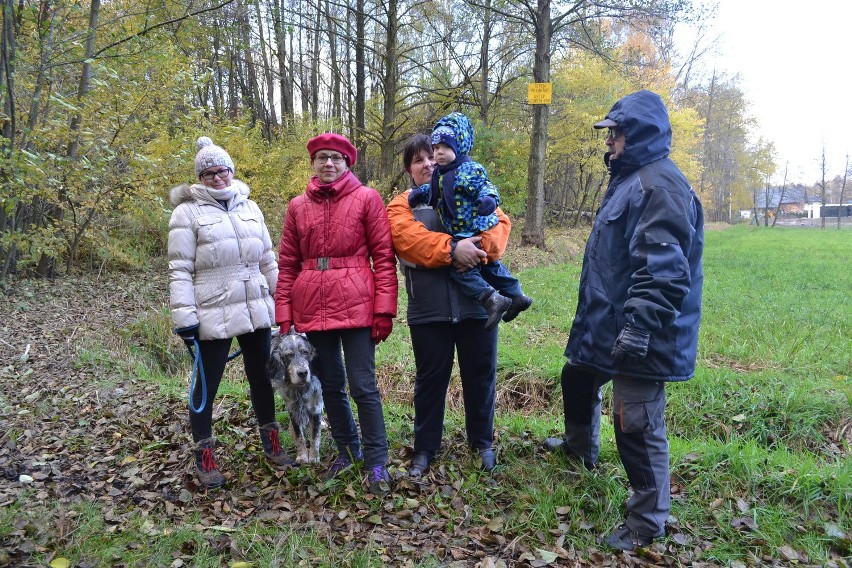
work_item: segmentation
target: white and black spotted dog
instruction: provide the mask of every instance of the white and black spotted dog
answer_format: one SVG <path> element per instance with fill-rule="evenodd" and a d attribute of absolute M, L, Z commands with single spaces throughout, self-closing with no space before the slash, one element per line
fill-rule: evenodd
<path fill-rule="evenodd" d="M 267 363 L 267 374 L 273 387 L 284 399 L 289 418 L 289 430 L 296 447 L 296 463 L 318 463 L 320 450 L 322 415 L 324 408 L 320 381 L 311 371 L 310 364 L 316 353 L 315 349 L 304 335 L 297 333 L 291 329 L 289 333 L 280 334 L 272 338 L 270 358 Z"/>

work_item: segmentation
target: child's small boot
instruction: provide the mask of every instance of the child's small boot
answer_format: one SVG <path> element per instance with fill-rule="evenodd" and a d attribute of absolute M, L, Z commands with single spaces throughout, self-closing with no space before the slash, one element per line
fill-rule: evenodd
<path fill-rule="evenodd" d="M 201 485 L 208 489 L 212 489 L 220 487 L 225 484 L 225 479 L 219 469 L 214 457 L 213 450 L 216 442 L 212 436 L 197 442 L 194 452 L 196 475 Z"/>
<path fill-rule="evenodd" d="M 270 461 L 277 467 L 287 468 L 295 465 L 295 461 L 291 459 L 281 445 L 279 435 L 280 427 L 277 422 L 272 422 L 259 427 L 260 436 L 265 456 Z"/>
<path fill-rule="evenodd" d="M 521 312 L 527 310 L 532 305 L 533 301 L 531 298 L 523 294 L 513 297 L 511 305 L 502 317 L 502 321 L 509 322 L 516 318 Z"/>
<path fill-rule="evenodd" d="M 485 330 L 490 330 L 497 326 L 503 315 L 511 306 L 512 300 L 500 294 L 492 288 L 490 291 L 485 292 L 481 298 L 480 302 L 487 312 L 488 318 L 485 325 Z"/>

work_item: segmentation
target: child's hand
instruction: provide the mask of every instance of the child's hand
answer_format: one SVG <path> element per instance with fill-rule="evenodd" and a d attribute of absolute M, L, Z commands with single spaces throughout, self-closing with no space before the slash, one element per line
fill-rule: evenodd
<path fill-rule="evenodd" d="M 412 189 L 408 197 L 408 201 L 409 205 L 413 208 L 419 205 L 428 203 L 428 192 L 423 192 L 420 188 Z"/>
<path fill-rule="evenodd" d="M 495 199 L 489 196 L 482 196 L 476 201 L 477 211 L 477 216 L 487 216 L 493 213 L 496 209 L 497 205 Z"/>

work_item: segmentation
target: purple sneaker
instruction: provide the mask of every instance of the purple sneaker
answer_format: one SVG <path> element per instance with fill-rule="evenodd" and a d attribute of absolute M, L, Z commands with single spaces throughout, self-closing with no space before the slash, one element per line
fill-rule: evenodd
<path fill-rule="evenodd" d="M 369 477 L 369 489 L 372 494 L 380 496 L 387 495 L 390 491 L 390 477 L 387 469 L 385 465 L 377 465 L 370 468 Z"/>

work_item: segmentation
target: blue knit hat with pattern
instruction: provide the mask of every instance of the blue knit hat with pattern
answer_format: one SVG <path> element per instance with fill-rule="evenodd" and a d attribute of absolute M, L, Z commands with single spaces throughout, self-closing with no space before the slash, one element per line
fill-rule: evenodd
<path fill-rule="evenodd" d="M 472 148 L 474 140 L 474 131 L 469 119 L 462 113 L 458 112 L 454 112 L 439 119 L 435 125 L 431 137 L 431 142 L 433 145 L 443 143 L 450 147 L 458 155 L 465 155 L 469 154 Z"/>

